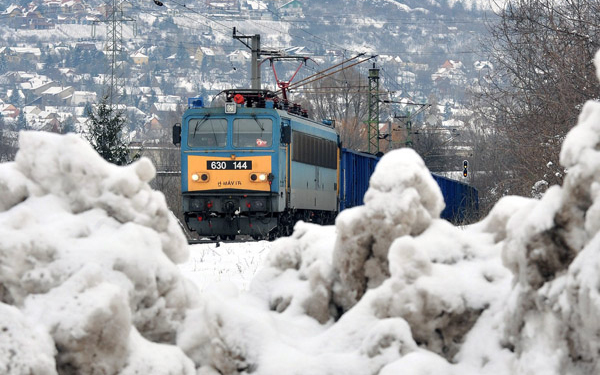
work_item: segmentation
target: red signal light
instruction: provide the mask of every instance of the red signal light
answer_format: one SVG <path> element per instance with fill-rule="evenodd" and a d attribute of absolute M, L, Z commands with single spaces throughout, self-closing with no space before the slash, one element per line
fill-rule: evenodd
<path fill-rule="evenodd" d="M 245 100 L 244 96 L 240 94 L 236 94 L 233 99 L 236 104 L 242 104 L 246 101 Z"/>
<path fill-rule="evenodd" d="M 213 203 L 209 201 L 206 206 L 208 207 L 206 208 L 210 208 L 209 209 L 213 207 Z"/>

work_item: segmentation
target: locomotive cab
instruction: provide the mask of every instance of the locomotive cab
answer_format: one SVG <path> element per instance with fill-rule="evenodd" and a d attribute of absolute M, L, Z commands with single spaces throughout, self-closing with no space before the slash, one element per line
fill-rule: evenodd
<path fill-rule="evenodd" d="M 239 108 L 235 114 L 226 114 L 224 108 L 189 108 L 183 116 L 181 136 L 183 208 L 187 227 L 201 235 L 213 236 L 218 234 L 223 238 L 231 238 L 238 234 L 246 234 L 261 238 L 277 227 L 277 216 L 273 214 L 281 210 L 279 185 L 272 183 L 278 180 L 280 172 L 278 165 L 279 154 L 280 120 L 275 112 L 264 109 L 262 111 L 251 108 Z"/>

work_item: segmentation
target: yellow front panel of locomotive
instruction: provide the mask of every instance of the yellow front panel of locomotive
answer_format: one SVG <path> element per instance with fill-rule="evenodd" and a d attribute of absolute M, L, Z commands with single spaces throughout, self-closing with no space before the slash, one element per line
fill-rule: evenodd
<path fill-rule="evenodd" d="M 270 191 L 269 181 L 267 179 L 261 180 L 261 175 L 266 176 L 271 172 L 271 156 L 237 156 L 224 157 L 206 156 L 188 155 L 188 191 L 212 190 L 221 189 L 233 189 L 263 191 Z M 234 162 L 237 167 L 243 167 L 245 162 L 251 162 L 253 168 L 243 169 L 210 169 L 209 167 L 212 163 L 212 168 L 224 165 L 220 163 L 214 164 L 211 162 L 226 162 L 230 165 Z M 255 179 L 251 180 L 254 174 Z"/>

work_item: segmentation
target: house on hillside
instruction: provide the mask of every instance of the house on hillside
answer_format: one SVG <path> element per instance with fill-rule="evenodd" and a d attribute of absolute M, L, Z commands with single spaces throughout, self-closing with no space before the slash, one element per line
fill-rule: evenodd
<path fill-rule="evenodd" d="M 462 62 L 458 61 L 450 60 L 446 60 L 442 65 L 436 72 L 432 74 L 431 78 L 434 82 L 438 81 L 442 79 L 459 80 L 465 79 L 466 76 L 463 69 L 464 69 Z"/>
<path fill-rule="evenodd" d="M 42 100 L 45 106 L 51 105 L 56 106 L 61 106 L 65 105 L 71 101 L 72 96 L 75 91 L 73 87 L 70 86 L 66 87 L 52 87 L 48 89 L 41 93 Z"/>
<path fill-rule="evenodd" d="M 238 0 L 206 0 L 206 4 L 210 12 L 215 13 L 238 13 L 240 10 L 240 4 Z"/>
<path fill-rule="evenodd" d="M 39 130 L 47 132 L 60 133 L 62 126 L 61 122 L 56 118 L 52 118 L 43 123 L 43 124 Z"/>
<path fill-rule="evenodd" d="M 26 106 L 23 108 L 23 112 L 24 112 L 26 116 L 37 116 L 43 111 L 37 106 Z"/>
<path fill-rule="evenodd" d="M 0 15 L 10 27 L 17 28 L 21 25 L 22 21 L 23 13 L 24 9 L 21 7 L 15 4 L 11 5 L 3 12 Z"/>
<path fill-rule="evenodd" d="M 439 97 L 443 97 L 447 96 L 452 97 L 456 92 L 456 87 L 465 87 L 467 84 L 467 79 L 463 64 L 459 61 L 450 60 L 446 60 L 442 66 L 434 73 L 431 76 L 434 86 L 434 91 Z"/>
<path fill-rule="evenodd" d="M 0 47 L 0 56 L 2 56 L 7 62 L 14 63 L 19 63 L 20 61 L 20 56 L 16 54 L 16 53 L 12 48 L 8 47 Z"/>
<path fill-rule="evenodd" d="M 14 5 L 11 5 L 4 11 L 1 14 L 3 18 L 7 18 L 22 17 L 23 13 L 23 8 L 17 5 L 12 4 Z"/>
<path fill-rule="evenodd" d="M 249 61 L 251 57 L 250 53 L 244 50 L 236 50 L 227 56 L 230 62 L 235 65 L 241 65 L 245 64 Z"/>
<path fill-rule="evenodd" d="M 41 56 L 41 52 L 40 48 L 34 47 L 9 47 L 18 57 L 19 62 L 23 61 L 27 61 L 35 63 L 40 61 Z"/>
<path fill-rule="evenodd" d="M 15 119 L 19 116 L 20 112 L 18 108 L 11 104 L 0 104 L 0 112 L 2 115 L 2 117 Z"/>
<path fill-rule="evenodd" d="M 30 91 L 34 96 L 39 96 L 45 91 L 52 87 L 59 86 L 59 83 L 50 80 L 46 77 L 42 76 L 37 76 L 25 82 L 20 83 L 19 88 L 24 91 Z"/>
<path fill-rule="evenodd" d="M 84 105 L 87 103 L 95 103 L 99 100 L 97 100 L 97 95 L 95 92 L 85 91 L 74 91 L 71 97 L 71 101 L 70 102 L 72 106 L 75 106 Z"/>
<path fill-rule="evenodd" d="M 149 57 L 146 55 L 140 52 L 136 52 L 130 56 L 133 61 L 134 64 L 139 65 L 147 65 L 149 61 Z"/>
<path fill-rule="evenodd" d="M 194 55 L 194 58 L 197 64 L 198 65 L 202 65 L 203 62 L 206 61 L 206 63 L 210 63 L 214 62 L 215 57 L 216 53 L 214 49 L 209 47 L 199 47 Z"/>
<path fill-rule="evenodd" d="M 54 21 L 45 17 L 41 12 L 37 6 L 27 10 L 23 15 L 23 21 L 20 26 L 22 28 L 36 30 L 50 29 L 55 28 Z"/>
<path fill-rule="evenodd" d="M 161 139 L 169 134 L 170 126 L 164 126 L 160 119 L 156 114 L 152 114 L 152 116 L 144 123 L 143 128 L 144 134 L 144 138 L 149 139 Z"/>
<path fill-rule="evenodd" d="M 86 13 L 86 9 L 84 4 L 79 0 L 66 0 L 68 1 L 63 1 L 61 5 L 61 12 L 64 14 L 68 14 L 76 16 L 82 16 Z"/>

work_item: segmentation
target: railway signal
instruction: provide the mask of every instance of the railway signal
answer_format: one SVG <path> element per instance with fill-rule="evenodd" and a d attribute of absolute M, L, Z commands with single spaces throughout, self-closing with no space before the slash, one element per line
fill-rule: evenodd
<path fill-rule="evenodd" d="M 468 174 L 468 162 L 469 161 L 465 160 L 463 162 L 463 177 L 466 178 Z"/>

